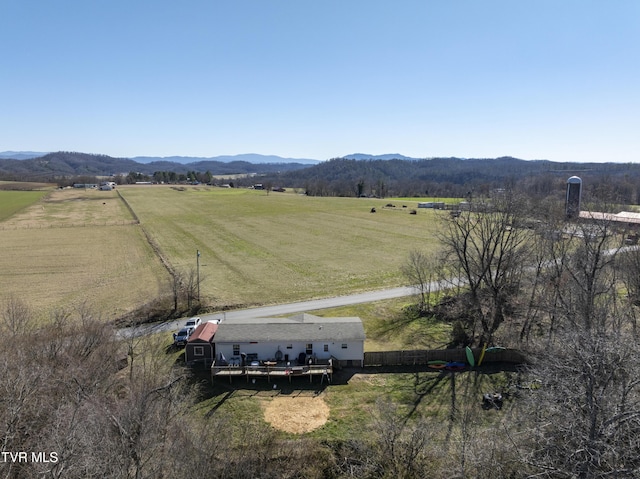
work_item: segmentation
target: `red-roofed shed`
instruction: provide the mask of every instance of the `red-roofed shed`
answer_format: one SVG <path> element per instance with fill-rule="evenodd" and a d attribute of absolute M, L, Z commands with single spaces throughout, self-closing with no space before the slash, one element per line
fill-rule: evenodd
<path fill-rule="evenodd" d="M 215 358 L 215 347 L 213 339 L 218 328 L 218 324 L 213 322 L 204 322 L 197 327 L 190 337 L 185 347 L 185 361 L 188 366 L 195 367 L 210 367 Z"/>

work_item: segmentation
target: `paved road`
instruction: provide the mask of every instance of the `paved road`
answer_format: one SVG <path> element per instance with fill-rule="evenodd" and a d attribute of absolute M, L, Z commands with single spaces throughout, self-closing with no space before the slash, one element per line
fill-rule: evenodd
<path fill-rule="evenodd" d="M 227 318 L 254 318 L 280 316 L 309 311 L 384 300 L 408 296 L 417 294 L 418 290 L 414 287 L 408 286 L 367 292 L 363 293 L 285 304 L 230 311 L 205 315 L 200 315 L 203 321 L 217 320 L 222 321 Z M 118 333 L 121 337 L 136 337 L 159 332 L 176 331 L 183 326 L 187 318 L 180 320 L 121 329 Z M 462 284 L 463 280 L 452 280 L 443 283 L 433 282 L 428 286 L 432 292 L 440 289 L 454 287 L 455 283 Z M 638 249 L 638 246 L 628 246 L 603 251 L 603 255 L 608 256 L 618 253 Z M 544 263 L 543 267 L 550 267 L 555 261 L 550 260 Z"/>
<path fill-rule="evenodd" d="M 390 289 L 380 290 L 356 294 L 277 305 L 230 311 L 212 314 L 200 315 L 203 321 L 218 320 L 222 321 L 227 318 L 249 318 L 281 316 L 296 313 L 371 302 L 408 296 L 416 294 L 417 290 L 413 287 L 399 287 Z M 118 332 L 121 337 L 134 337 L 161 332 L 176 330 L 183 326 L 187 318 L 182 320 L 151 324 L 122 329 Z M 434 283 L 432 291 L 439 287 Z"/>

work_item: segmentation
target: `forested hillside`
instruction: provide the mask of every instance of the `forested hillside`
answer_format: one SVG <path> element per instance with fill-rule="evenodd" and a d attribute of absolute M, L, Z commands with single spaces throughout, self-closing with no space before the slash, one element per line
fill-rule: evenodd
<path fill-rule="evenodd" d="M 262 182 L 266 188 L 297 188 L 311 196 L 442 197 L 487 197 L 494 189 L 516 187 L 537 199 L 562 192 L 567 178 L 576 174 L 583 179 L 586 191 L 616 203 L 629 204 L 640 204 L 640 165 L 628 163 L 560 163 L 543 160 L 528 161 L 510 157 L 490 159 L 435 158 L 418 160 L 406 159 L 359 159 L 337 158 L 311 166 L 299 163 L 265 163 L 202 161 L 185 164 L 166 161 L 138 163 L 130 159 L 74 152 L 58 152 L 27 160 L 0 159 L 0 180 L 43 181 L 69 183 L 81 178 L 85 181 L 100 176 L 115 176 L 123 183 L 137 181 L 173 182 L 190 181 L 210 182 L 215 175 L 240 175 L 233 181 L 236 186 L 248 186 Z"/>
<path fill-rule="evenodd" d="M 581 176 L 590 189 L 616 185 L 616 193 L 624 203 L 635 203 L 637 198 L 637 184 L 640 177 L 640 165 L 608 163 L 556 163 L 548 161 L 527 161 L 509 157 L 493 159 L 434 158 L 414 161 L 400 160 L 365 160 L 335 159 L 301 170 L 266 176 L 262 180 L 277 186 L 296 186 L 304 189 L 309 195 L 328 196 L 419 196 L 458 197 L 486 195 L 493 189 L 509 187 L 514 184 L 534 195 L 545 196 L 553 192 L 562 191 L 567 178 L 573 175 Z"/>

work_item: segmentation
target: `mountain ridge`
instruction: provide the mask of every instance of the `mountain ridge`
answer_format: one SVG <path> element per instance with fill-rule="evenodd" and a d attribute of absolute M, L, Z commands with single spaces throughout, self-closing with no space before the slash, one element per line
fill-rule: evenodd
<path fill-rule="evenodd" d="M 147 155 L 127 157 L 122 157 L 139 163 L 146 164 L 157 162 L 167 162 L 183 164 L 187 164 L 210 161 L 214 161 L 226 163 L 241 161 L 257 164 L 270 163 L 268 164 L 291 163 L 307 164 L 311 165 L 320 163 L 326 160 L 319 160 L 307 158 L 301 158 L 283 157 L 276 155 L 267 155 L 256 153 L 243 153 L 245 154 L 209 156 L 211 157 L 199 156 L 171 155 L 172 156 L 147 156 Z M 373 154 L 357 152 L 342 156 L 337 158 L 355 160 L 388 160 L 397 159 L 411 161 L 426 159 L 406 156 L 399 153 Z M 14 151 L 2 151 L 0 154 L 0 159 L 9 159 L 20 160 L 38 158 L 54 152 Z"/>
<path fill-rule="evenodd" d="M 348 155 L 341 157 L 341 159 L 355 160 L 392 160 L 396 159 L 400 160 L 415 161 L 420 160 L 426 158 L 420 158 L 410 157 L 397 153 L 391 153 L 385 154 L 375 155 L 364 153 L 353 153 Z"/>
<path fill-rule="evenodd" d="M 32 158 L 20 159 L 0 157 L 0 175 L 25 178 L 42 177 L 52 178 L 67 176 L 109 176 L 127 174 L 131 172 L 152 175 L 158 171 L 165 171 L 179 173 L 183 173 L 189 170 L 196 170 L 202 172 L 209 172 L 214 175 L 259 174 L 280 172 L 309 167 L 309 164 L 295 163 L 252 163 L 245 161 L 238 161 L 224 162 L 211 160 L 199 161 L 191 163 L 180 163 L 168 161 L 153 161 L 149 163 L 141 163 L 129 158 L 117 158 L 104 155 L 73 152 L 55 152 Z"/>
<path fill-rule="evenodd" d="M 165 162 L 165 161 L 183 164 L 187 164 L 210 161 L 215 161 L 225 163 L 232 163 L 237 161 L 241 161 L 256 164 L 279 164 L 284 163 L 317 164 L 322 160 L 317 160 L 305 158 L 287 158 L 274 155 L 266 155 L 254 153 L 245 153 L 247 154 L 227 155 L 222 155 L 210 157 L 174 156 L 163 157 L 147 156 L 137 156 L 129 158 L 137 162 L 146 164 L 156 162 Z"/>
<path fill-rule="evenodd" d="M 208 157 L 200 157 L 176 155 L 163 157 L 159 156 L 146 156 L 120 157 L 145 164 L 156 162 L 170 162 L 182 164 L 187 164 L 205 161 L 214 161 L 226 163 L 230 163 L 238 161 L 243 161 L 255 164 L 270 163 L 274 164 L 281 163 L 316 164 L 322 161 L 320 160 L 304 158 L 288 158 L 275 155 L 266 155 L 254 153 L 245 153 L 247 154 L 227 155 L 223 155 Z M 24 160 L 38 158 L 55 152 L 14 151 L 13 151 L 2 151 L 0 154 L 0 159 Z M 76 152 L 84 154 L 92 154 L 90 153 Z M 101 156 L 109 156 L 107 155 L 98 155 Z"/>
<path fill-rule="evenodd" d="M 377 159 L 363 158 L 364 154 L 354 154 L 358 159 L 335 158 L 312 165 L 297 163 L 270 163 L 254 164 L 244 161 L 221 162 L 217 161 L 203 161 L 185 164 L 167 161 L 156 161 L 145 164 L 126 158 L 115 158 L 104 155 L 68 152 L 58 152 L 31 159 L 0 159 L 0 176 L 3 180 L 65 182 L 80 178 L 93 182 L 97 177 L 120 176 L 127 182 L 141 181 L 174 182 L 197 178 L 191 181 L 210 182 L 212 177 L 234 177 L 233 183 L 238 186 L 251 186 L 257 182 L 274 187 L 298 188 L 309 195 L 324 196 L 387 196 L 410 197 L 422 196 L 447 197 L 488 196 L 494 190 L 516 185 L 538 195 L 561 192 L 568 177 L 579 174 L 590 188 L 609 188 L 618 203 L 635 204 L 640 197 L 640 164 L 602 163 L 563 163 L 544 160 L 524 160 L 508 156 L 497 158 L 454 158 L 397 159 L 398 154 L 390 154 L 394 159 Z"/>

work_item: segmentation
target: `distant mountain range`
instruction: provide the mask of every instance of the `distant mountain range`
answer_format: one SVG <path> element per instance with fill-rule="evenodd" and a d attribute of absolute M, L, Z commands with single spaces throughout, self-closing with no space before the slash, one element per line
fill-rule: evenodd
<path fill-rule="evenodd" d="M 421 159 L 422 158 L 414 158 L 395 153 L 396 154 L 389 154 L 375 155 L 360 153 L 355 153 L 342 157 L 342 159 L 357 160 L 393 160 L 397 159 L 401 160 L 414 161 Z"/>
<path fill-rule="evenodd" d="M 42 179 L 78 176 L 112 176 L 134 172 L 150 176 L 159 171 L 174 172 L 180 174 L 190 171 L 207 172 L 216 175 L 261 174 L 295 170 L 312 166 L 308 163 L 299 163 L 292 159 L 259 155 L 239 155 L 235 157 L 226 157 L 228 161 L 182 157 L 160 158 L 144 157 L 145 162 L 127 158 L 116 158 L 105 155 L 101 155 L 73 152 L 38 153 L 32 152 L 2 152 L 0 156 L 0 175 L 4 178 L 31 179 L 38 178 Z M 244 157 L 252 158 L 256 163 L 239 160 Z M 180 158 L 183 162 L 171 161 L 176 158 Z M 315 161 L 313 165 L 321 162 Z"/>
<path fill-rule="evenodd" d="M 230 155 L 223 155 L 211 157 L 171 156 L 166 157 L 148 156 L 138 156 L 127 158 L 139 163 L 146 164 L 156 162 L 167 162 L 185 164 L 213 161 L 227 163 L 241 161 L 256 164 L 266 164 L 294 163 L 311 165 L 320 163 L 322 161 L 313 159 L 301 158 L 287 158 L 274 155 L 266 155 L 251 153 L 246 154 Z M 396 153 L 376 155 L 361 153 L 354 153 L 340 157 L 344 159 L 361 160 L 388 160 L 397 159 L 413 161 L 421 159 L 409 157 Z M 21 160 L 37 158 L 48 154 L 51 152 L 15 151 L 4 151 L 0 153 L 0 159 L 10 159 Z"/>
<path fill-rule="evenodd" d="M 227 155 L 212 157 L 189 157 L 185 156 L 155 157 L 138 156 L 130 159 L 142 163 L 148 163 L 158 161 L 167 161 L 186 164 L 204 161 L 214 161 L 225 162 L 244 161 L 255 164 L 259 164 L 270 163 L 274 164 L 283 163 L 296 163 L 314 165 L 322 162 L 319 160 L 300 158 L 285 158 L 273 155 L 249 154 L 242 154 L 238 155 Z M 412 161 L 420 160 L 418 158 L 414 158 L 395 153 L 378 155 L 362 153 L 354 153 L 341 157 L 342 159 L 365 160 L 389 160 L 396 159 Z"/>
<path fill-rule="evenodd" d="M 316 164 L 320 162 L 319 160 L 300 158 L 285 158 L 274 155 L 251 154 L 227 155 L 208 157 L 174 156 L 165 157 L 145 156 L 139 156 L 128 158 L 138 163 L 146 164 L 156 162 L 169 162 L 173 163 L 186 164 L 211 161 L 228 163 L 240 161 L 256 164 L 273 163 L 271 164 L 288 163 L 311 164 Z M 11 151 L 0 152 L 0 159 L 10 159 L 21 160 L 37 158 L 48 154 L 51 152 Z"/>
<path fill-rule="evenodd" d="M 24 178 L 49 178 L 79 176 L 109 176 L 133 172 L 149 175 L 159 171 L 182 173 L 189 171 L 208 172 L 214 175 L 260 174 L 271 174 L 302 169 L 325 163 L 318 160 L 303 158 L 286 158 L 274 155 L 251 154 L 227 155 L 208 157 L 174 156 L 164 157 L 140 156 L 129 158 L 117 158 L 106 155 L 72 152 L 2 151 L 0 155 L 0 174 L 5 177 Z M 338 159 L 367 161 L 386 160 L 398 160 L 417 161 L 417 159 L 398 154 L 375 155 L 360 153 L 354 153 Z"/>
<path fill-rule="evenodd" d="M 165 162 L 171 162 L 185 164 L 213 161 L 226 163 L 230 163 L 240 161 L 255 164 L 271 164 L 292 163 L 305 164 L 309 165 L 319 163 L 319 160 L 300 158 L 285 158 L 274 155 L 264 155 L 252 154 L 226 155 L 211 157 L 200 157 L 180 156 L 160 157 L 140 156 L 132 157 L 131 159 L 140 163 Z"/>
<path fill-rule="evenodd" d="M 14 151 L 5 151 L 0 153 L 0 159 L 12 159 L 19 160 L 30 159 L 46 155 L 49 152 L 40 152 L 22 151 L 18 152 Z"/>

